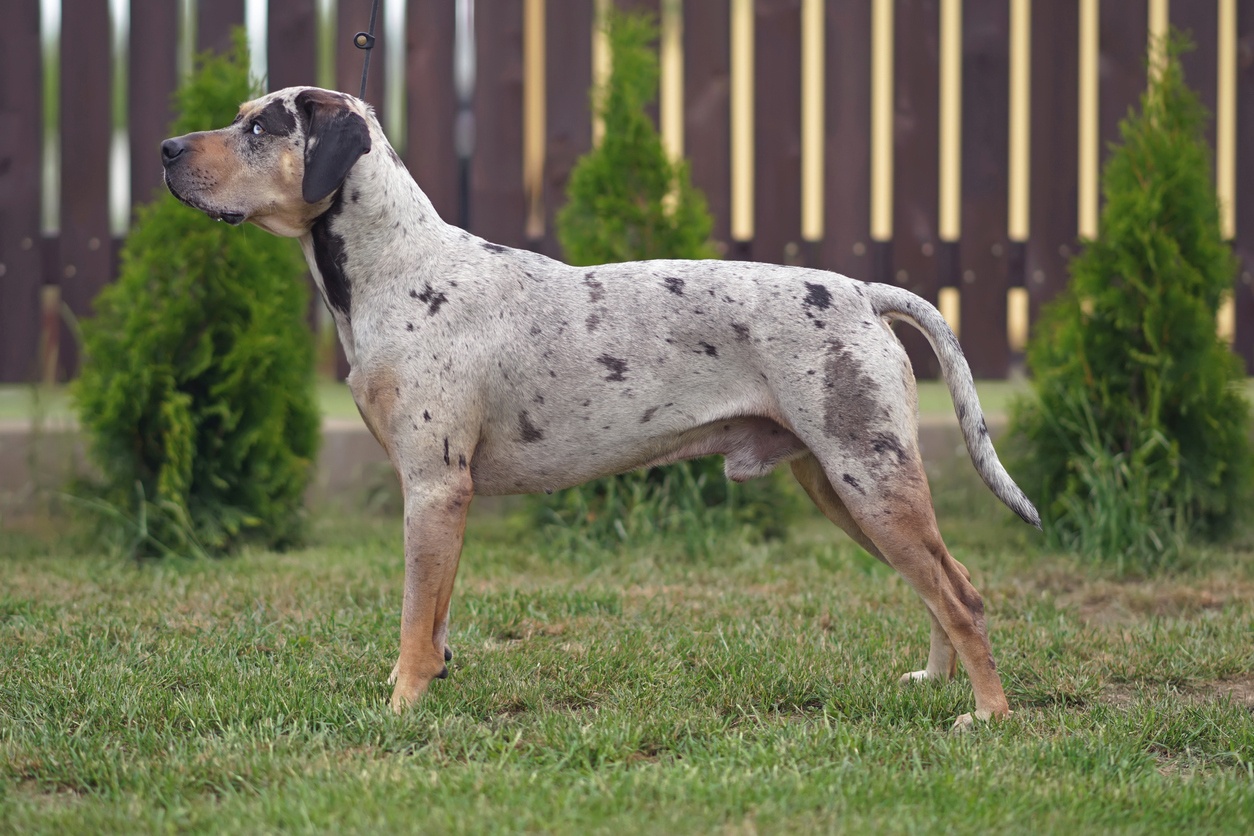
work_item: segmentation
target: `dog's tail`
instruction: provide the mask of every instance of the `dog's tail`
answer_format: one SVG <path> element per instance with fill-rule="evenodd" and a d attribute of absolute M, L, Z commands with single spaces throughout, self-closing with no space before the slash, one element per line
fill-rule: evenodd
<path fill-rule="evenodd" d="M 970 369 L 956 336 L 938 310 L 925 300 L 904 289 L 882 284 L 871 284 L 864 286 L 870 291 L 868 295 L 875 313 L 889 320 L 902 320 L 912 325 L 925 335 L 939 360 L 943 376 L 950 392 L 966 445 L 976 470 L 994 494 L 1025 521 L 1040 529 L 1041 523 L 1038 511 L 1005 470 L 991 442 Z"/>

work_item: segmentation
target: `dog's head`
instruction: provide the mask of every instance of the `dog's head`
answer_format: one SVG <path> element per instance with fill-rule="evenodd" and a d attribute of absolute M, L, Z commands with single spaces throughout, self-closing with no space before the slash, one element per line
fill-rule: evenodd
<path fill-rule="evenodd" d="M 326 209 L 356 162 L 371 150 L 370 111 L 362 101 L 341 93 L 303 86 L 278 91 L 242 105 L 234 122 L 225 128 L 166 139 L 161 148 L 166 186 L 179 201 L 235 226 L 248 220 L 276 235 L 294 237 L 303 234 Z"/>

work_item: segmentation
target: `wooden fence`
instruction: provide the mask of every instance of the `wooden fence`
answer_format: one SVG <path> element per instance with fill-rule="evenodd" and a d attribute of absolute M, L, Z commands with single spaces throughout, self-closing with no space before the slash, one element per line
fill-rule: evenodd
<path fill-rule="evenodd" d="M 1030 317 L 1066 284 L 1066 264 L 1097 186 L 1085 175 L 1084 113 L 1096 114 L 1092 145 L 1103 149 L 1145 85 L 1144 54 L 1148 33 L 1166 20 L 1191 31 L 1199 48 L 1185 59 L 1187 77 L 1212 111 L 1234 101 L 1226 129 L 1231 148 L 1254 148 L 1254 0 L 660 0 L 681 32 L 681 133 L 695 182 L 706 194 L 715 217 L 715 234 L 732 257 L 813 265 L 863 278 L 899 283 L 949 307 L 977 377 L 1004 377 L 1017 359 L 1007 325 L 1017 298 Z M 475 142 L 467 190 L 460 188 L 455 143 L 454 0 L 406 0 L 403 48 L 403 158 L 442 215 L 493 241 L 557 254 L 551 223 L 572 164 L 594 141 L 587 94 L 596 70 L 595 0 L 477 0 L 473 34 L 476 55 Z M 114 275 L 119 242 L 111 235 L 109 203 L 112 56 L 109 12 L 106 0 L 62 0 L 59 60 L 59 221 L 55 235 L 41 232 L 43 135 L 41 2 L 0 0 L 0 355 L 0 382 L 38 379 L 49 356 L 58 356 L 62 375 L 76 368 L 75 345 L 59 311 L 88 317 L 93 297 Z M 169 0 L 130 0 L 127 97 L 132 199 L 146 201 L 161 182 L 156 150 L 171 118 L 168 103 L 179 74 L 180 4 Z M 270 0 L 266 10 L 269 88 L 313 82 L 319 69 L 318 0 Z M 1244 267 L 1234 286 L 1234 348 L 1254 367 L 1254 163 L 1230 153 L 1231 231 Z M 337 0 L 334 19 L 337 87 L 356 93 L 362 59 L 349 40 L 369 19 L 371 0 Z M 245 15 L 245 0 L 202 0 L 193 4 L 197 48 L 222 48 Z M 959 107 L 948 124 L 943 88 L 946 50 L 957 57 Z M 387 64 L 376 52 L 367 99 L 381 103 Z M 1016 161 L 1013 112 L 1019 107 L 1031 154 Z M 935 373 L 931 352 L 910 344 L 921 377 Z M 1019 56 L 1030 82 L 1015 93 L 1013 62 Z M 800 59 L 821 45 L 818 80 Z M 543 114 L 539 147 L 527 138 L 535 112 Z M 528 76 L 543 71 L 540 111 Z M 1097 106 L 1082 83 L 1088 60 Z M 956 217 L 945 219 L 946 194 L 955 196 Z M 659 0 L 619 1 L 659 11 Z M 891 24 L 887 59 L 881 45 L 886 20 Z M 540 147 L 540 176 L 527 165 Z M 1016 14 L 1026 37 L 1015 41 Z M 1026 182 L 1012 183 L 1017 164 Z"/>

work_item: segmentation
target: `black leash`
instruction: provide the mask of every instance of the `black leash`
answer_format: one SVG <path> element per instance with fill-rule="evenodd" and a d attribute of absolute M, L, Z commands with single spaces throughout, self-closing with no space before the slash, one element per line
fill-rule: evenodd
<path fill-rule="evenodd" d="M 365 100 L 367 80 L 370 65 L 371 53 L 375 43 L 375 29 L 379 0 L 373 0 L 368 32 L 359 32 L 353 37 L 354 45 L 358 48 L 366 51 L 363 66 L 360 95 L 360 99 Z"/>

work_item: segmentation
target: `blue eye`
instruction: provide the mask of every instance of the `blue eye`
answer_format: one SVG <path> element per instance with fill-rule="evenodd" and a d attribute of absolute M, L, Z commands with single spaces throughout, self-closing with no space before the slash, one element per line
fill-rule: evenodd
<path fill-rule="evenodd" d="M 259 122 L 253 122 L 252 125 L 251 132 L 255 135 L 260 135 L 265 131 L 262 127 Z"/>

